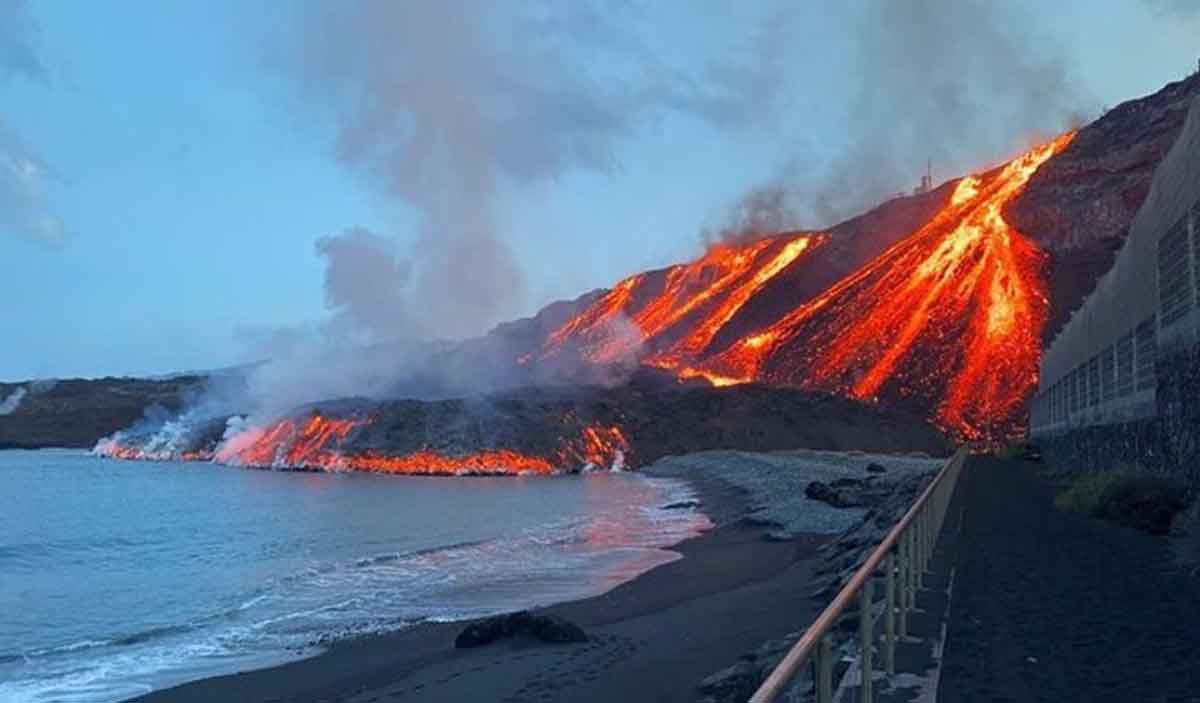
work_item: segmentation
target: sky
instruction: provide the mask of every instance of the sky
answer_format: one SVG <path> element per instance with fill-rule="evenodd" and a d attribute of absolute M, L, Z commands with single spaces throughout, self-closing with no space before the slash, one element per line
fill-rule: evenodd
<path fill-rule="evenodd" d="M 223 367 L 263 357 L 277 340 L 340 337 L 371 343 L 467 336 L 640 270 L 694 257 L 724 229 L 737 229 L 745 195 L 777 188 L 788 197 L 777 222 L 789 226 L 826 226 L 916 182 L 929 156 L 938 181 L 996 162 L 1074 121 L 1155 90 L 1197 68 L 1200 14 L 1185 0 L 984 3 L 980 0 L 824 3 L 610 2 L 316 2 L 0 0 L 0 379 L 152 374 Z"/>

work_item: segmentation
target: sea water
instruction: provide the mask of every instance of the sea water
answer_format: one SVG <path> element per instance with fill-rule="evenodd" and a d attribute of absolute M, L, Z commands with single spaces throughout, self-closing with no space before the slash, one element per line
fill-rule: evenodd
<path fill-rule="evenodd" d="M 229 468 L 205 463 L 123 462 L 62 450 L 0 452 L 0 701 L 113 701 L 193 679 L 278 663 L 311 654 L 336 638 L 401 628 L 427 620 L 455 620 L 597 595 L 677 556 L 666 548 L 709 527 L 706 517 L 693 509 L 665 506 L 691 498 L 686 484 L 630 474 L 599 473 L 564 477 L 430 478 L 341 473 L 293 473 Z"/>

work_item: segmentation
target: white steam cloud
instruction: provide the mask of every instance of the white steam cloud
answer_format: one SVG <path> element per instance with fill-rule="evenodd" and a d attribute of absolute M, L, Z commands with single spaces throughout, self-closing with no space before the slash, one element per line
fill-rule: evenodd
<path fill-rule="evenodd" d="M 26 387 L 18 387 L 7 396 L 0 404 L 0 416 L 10 415 L 17 410 L 27 393 Z"/>
<path fill-rule="evenodd" d="M 741 128 L 771 118 L 781 61 L 768 36 L 780 26 L 764 16 L 744 20 L 761 29 L 751 47 L 729 43 L 704 54 L 703 65 L 677 66 L 657 50 L 644 8 L 630 4 L 531 2 L 519 4 L 464 0 L 436 2 L 363 1 L 312 6 L 281 60 L 306 109 L 335 119 L 335 157 L 388 202 L 407 207 L 420 216 L 417 232 L 378 232 L 355 226 L 319 239 L 315 250 L 325 261 L 326 319 L 301 329 L 241 330 L 257 359 L 268 359 L 247 380 L 256 413 L 271 414 L 301 403 L 349 395 L 384 396 L 407 371 L 446 348 L 444 340 L 476 335 L 512 314 L 523 301 L 524 282 L 514 256 L 493 218 L 498 188 L 551 179 L 573 170 L 609 171 L 619 142 L 666 113 L 681 114 L 722 129 Z M 471 369 L 482 379 L 491 369 Z"/>
<path fill-rule="evenodd" d="M 760 47 L 746 56 L 714 56 L 711 63 L 689 72 L 662 61 L 639 32 L 641 16 L 632 5 L 599 6 L 589 2 L 506 4 L 466 0 L 432 3 L 367 0 L 333 4 L 311 18 L 300 47 L 298 77 L 308 97 L 337 111 L 337 158 L 364 176 L 376 190 L 418 209 L 422 219 L 410 262 L 402 264 L 401 288 L 392 280 L 370 279 L 389 290 L 388 303 L 403 302 L 410 312 L 393 308 L 393 326 L 408 337 L 414 333 L 453 338 L 477 333 L 514 312 L 525 287 L 512 253 L 493 223 L 494 198 L 501 180 L 518 183 L 553 178 L 571 169 L 609 170 L 616 142 L 665 111 L 683 112 L 718 126 L 746 125 L 770 112 L 774 54 Z M 346 264 L 333 279 L 393 274 L 372 265 L 356 270 L 352 258 L 329 256 L 330 265 Z M 333 251 L 340 236 L 354 240 L 347 247 L 363 244 L 361 229 L 325 240 L 325 249 Z M 356 317 L 356 296 L 343 309 Z M 372 309 L 379 300 L 364 300 Z"/>

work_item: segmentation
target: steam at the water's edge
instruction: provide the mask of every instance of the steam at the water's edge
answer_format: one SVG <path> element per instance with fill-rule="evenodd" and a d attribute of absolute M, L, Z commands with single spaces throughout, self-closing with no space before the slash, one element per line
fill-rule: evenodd
<path fill-rule="evenodd" d="M 560 438 L 558 449 L 544 454 L 526 453 L 500 447 L 455 453 L 448 453 L 425 449 L 404 453 L 356 447 L 355 437 L 375 421 L 372 416 L 331 417 L 313 413 L 304 418 L 285 418 L 263 425 L 249 424 L 244 416 L 229 417 L 220 440 L 197 438 L 198 428 L 181 419 L 169 420 L 151 435 L 137 438 L 121 432 L 101 440 L 92 453 L 116 459 L 163 461 L 207 461 L 234 466 L 335 471 L 357 471 L 417 475 L 546 475 L 575 470 L 623 470 L 630 443 L 618 426 L 586 425 L 577 436 Z"/>

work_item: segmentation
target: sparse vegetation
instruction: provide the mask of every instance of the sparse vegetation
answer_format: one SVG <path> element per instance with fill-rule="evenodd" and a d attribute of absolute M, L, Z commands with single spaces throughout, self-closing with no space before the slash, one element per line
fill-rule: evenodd
<path fill-rule="evenodd" d="M 1022 452 L 1022 446 L 1019 444 L 1009 444 L 1000 447 L 995 450 L 994 455 L 999 459 L 1007 461 L 1019 458 Z"/>
<path fill-rule="evenodd" d="M 1169 479 L 1136 473 L 1128 470 L 1116 470 L 1107 472 L 1087 473 L 1075 476 L 1054 500 L 1059 509 L 1107 520 L 1154 534 L 1167 534 L 1176 514 L 1187 507 L 1184 488 Z"/>

